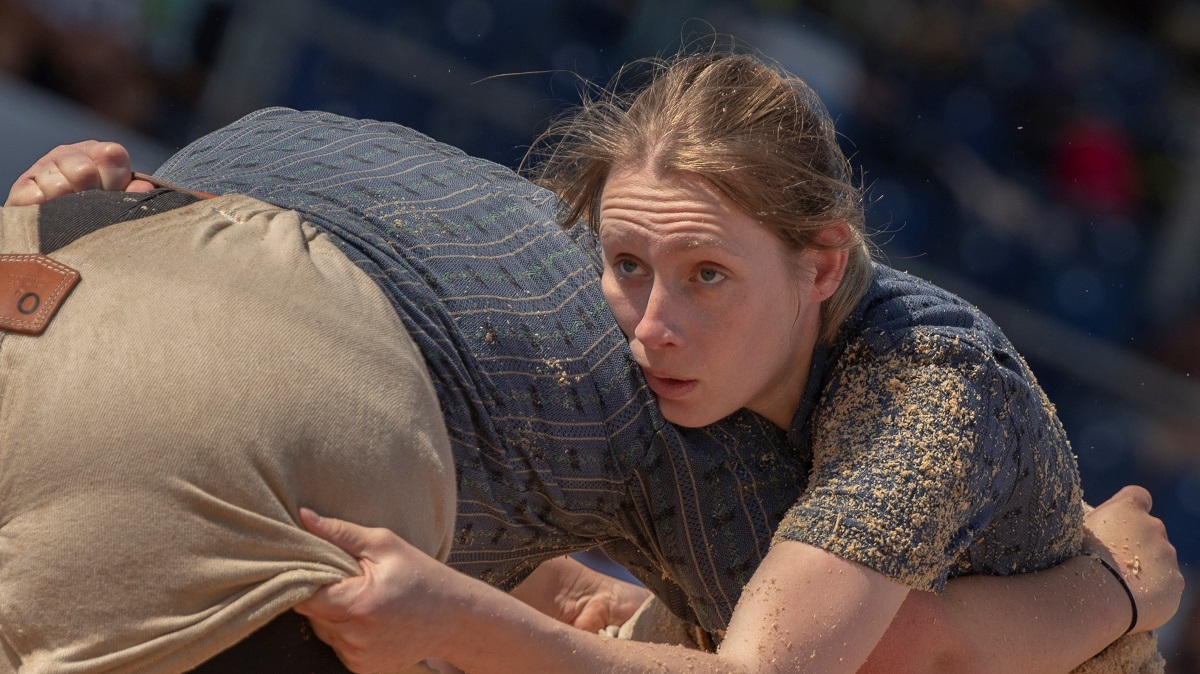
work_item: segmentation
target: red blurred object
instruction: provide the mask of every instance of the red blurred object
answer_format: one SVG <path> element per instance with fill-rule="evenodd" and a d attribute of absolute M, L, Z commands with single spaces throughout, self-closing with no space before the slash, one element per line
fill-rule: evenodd
<path fill-rule="evenodd" d="M 1122 217 L 1131 215 L 1137 209 L 1139 198 L 1139 171 L 1128 137 L 1120 128 L 1100 119 L 1083 117 L 1073 120 L 1064 127 L 1055 148 L 1054 171 L 1060 198 L 1088 213 Z"/>

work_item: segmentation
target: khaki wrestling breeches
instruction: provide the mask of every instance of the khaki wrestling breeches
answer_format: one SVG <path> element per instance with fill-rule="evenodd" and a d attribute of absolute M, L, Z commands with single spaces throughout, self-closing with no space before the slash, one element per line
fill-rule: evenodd
<path fill-rule="evenodd" d="M 296 214 L 248 198 L 229 195 L 93 231 L 50 253 L 51 258 L 78 271 L 82 278 L 41 336 L 0 332 L 0 673 L 180 672 L 192 668 L 243 638 L 323 585 L 359 572 L 355 560 L 298 525 L 297 508 L 394 530 L 424 551 L 443 559 L 449 551 L 455 508 L 453 464 L 440 410 L 423 361 L 392 306 L 371 279 Z M 38 207 L 0 209 L 0 254 L 38 253 Z"/>

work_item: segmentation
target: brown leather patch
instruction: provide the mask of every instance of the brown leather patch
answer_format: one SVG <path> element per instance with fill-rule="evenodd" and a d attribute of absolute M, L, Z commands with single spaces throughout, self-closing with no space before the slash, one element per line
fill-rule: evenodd
<path fill-rule="evenodd" d="M 0 254 L 0 330 L 39 336 L 45 329 L 62 303 L 81 278 L 79 272 L 40 254 Z"/>

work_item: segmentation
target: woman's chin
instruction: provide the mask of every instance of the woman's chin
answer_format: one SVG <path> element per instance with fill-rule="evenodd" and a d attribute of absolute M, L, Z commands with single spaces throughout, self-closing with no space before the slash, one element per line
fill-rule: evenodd
<path fill-rule="evenodd" d="M 713 424 L 729 414 L 720 414 L 713 410 L 700 409 L 695 406 L 660 401 L 660 407 L 663 417 L 669 422 L 677 426 L 688 428 L 699 428 Z"/>

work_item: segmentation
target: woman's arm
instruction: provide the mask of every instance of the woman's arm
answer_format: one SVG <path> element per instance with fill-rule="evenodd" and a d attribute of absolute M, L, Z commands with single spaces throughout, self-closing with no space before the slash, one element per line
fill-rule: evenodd
<path fill-rule="evenodd" d="M 943 595 L 911 591 L 894 620 L 860 672 L 992 672 L 1007 673 L 1066 672 L 1104 648 L 1130 626 L 1131 608 L 1124 590 L 1094 556 L 1080 556 L 1043 572 L 1012 577 L 967 576 L 950 581 Z M 1151 498 L 1144 489 L 1128 487 L 1087 515 L 1090 555 L 1102 555 L 1116 568 L 1126 570 L 1140 608 L 1136 633 L 1164 624 L 1176 610 L 1184 581 L 1162 522 L 1149 514 Z M 522 589 L 539 588 L 540 596 L 551 602 L 543 611 L 570 623 L 573 618 L 572 607 L 591 603 L 603 606 L 627 584 L 612 580 L 613 588 L 604 587 L 607 578 L 598 574 L 587 583 L 581 581 L 578 563 L 563 557 L 547 564 Z"/>
<path fill-rule="evenodd" d="M 302 515 L 306 527 L 358 557 L 364 575 L 324 588 L 295 609 L 311 618 L 316 634 L 332 646 L 353 671 L 366 672 L 396 669 L 428 657 L 440 658 L 474 674 L 541 671 L 571 673 L 647 671 L 678 672 L 853 672 L 863 662 L 901 604 L 907 589 L 864 567 L 804 544 L 787 542 L 774 546 L 748 587 L 718 655 L 668 646 L 611 640 L 562 624 L 496 589 L 462 575 L 424 555 L 384 529 L 366 529 L 332 519 L 315 520 L 306 510 Z"/>
<path fill-rule="evenodd" d="M 1127 581 L 1137 602 L 1138 621 L 1132 632 L 1144 632 L 1164 625 L 1178 609 L 1184 582 L 1175 553 L 1161 521 L 1150 515 L 1151 495 L 1140 487 L 1127 487 L 1084 517 L 1089 534 L 1088 553 L 1045 571 L 1012 577 L 971 576 L 952 579 L 942 597 L 922 592 L 911 593 L 891 627 L 869 659 L 864 672 L 991 672 L 1021 674 L 1067 672 L 1106 647 L 1129 628 L 1132 613 L 1129 599 L 1119 583 L 1094 555 L 1104 557 Z"/>

